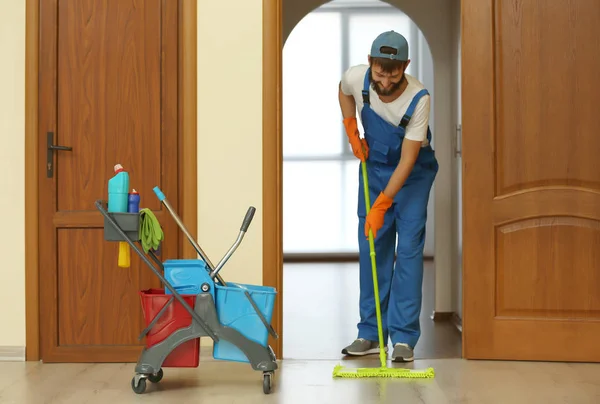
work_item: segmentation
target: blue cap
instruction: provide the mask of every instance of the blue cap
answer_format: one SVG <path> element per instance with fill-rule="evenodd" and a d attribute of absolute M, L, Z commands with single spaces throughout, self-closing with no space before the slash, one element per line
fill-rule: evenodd
<path fill-rule="evenodd" d="M 401 61 L 408 61 L 408 43 L 404 36 L 394 31 L 388 31 L 381 34 L 374 40 L 372 44 L 370 56 Z M 381 50 L 382 47 L 388 47 L 398 50 L 396 55 L 392 54 L 382 53 Z"/>

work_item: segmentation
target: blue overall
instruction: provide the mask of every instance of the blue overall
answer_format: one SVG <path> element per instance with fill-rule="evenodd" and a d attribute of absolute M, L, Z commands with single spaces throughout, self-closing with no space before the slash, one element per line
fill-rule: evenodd
<path fill-rule="evenodd" d="M 423 257 L 428 198 L 438 170 L 438 164 L 431 144 L 421 149 L 413 170 L 396 196 L 392 205 L 385 214 L 383 227 L 378 231 L 374 243 L 375 247 L 384 340 L 384 345 L 390 336 L 392 344 L 405 343 L 414 348 L 420 338 L 420 324 L 419 319 L 422 301 Z M 369 150 L 367 162 L 370 202 L 374 203 L 380 192 L 384 190 L 400 160 L 402 143 L 406 128 L 419 100 L 429 93 L 424 89 L 416 94 L 398 126 L 393 125 L 383 119 L 371 109 L 369 99 L 369 70 L 367 70 L 362 91 L 364 106 L 361 112 L 362 123 Z M 378 341 L 377 323 L 369 245 L 364 233 L 366 213 L 362 175 L 359 170 L 358 216 L 359 220 L 358 231 L 360 262 L 360 321 L 358 325 L 358 337 L 373 341 Z M 428 126 L 427 137 L 431 143 L 431 132 Z M 395 252 L 397 256 L 394 268 Z"/>

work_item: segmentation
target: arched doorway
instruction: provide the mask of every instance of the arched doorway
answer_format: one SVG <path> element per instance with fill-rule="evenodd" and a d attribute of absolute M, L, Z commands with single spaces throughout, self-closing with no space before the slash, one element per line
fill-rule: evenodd
<path fill-rule="evenodd" d="M 436 62 L 434 87 L 436 94 L 443 94 L 437 98 L 434 93 L 433 116 L 431 124 L 434 129 L 435 147 L 443 173 L 438 177 L 432 199 L 435 232 L 430 230 L 430 236 L 435 235 L 435 258 L 440 264 L 436 266 L 435 313 L 444 317 L 460 310 L 460 300 L 455 258 L 456 230 L 457 217 L 453 218 L 453 200 L 457 194 L 451 168 L 442 168 L 457 164 L 452 148 L 453 127 L 459 122 L 457 108 L 458 65 L 459 19 L 459 1 L 441 6 L 436 0 L 415 3 L 408 0 L 399 0 L 390 3 L 406 12 L 416 22 L 428 30 L 423 29 L 423 35 L 432 44 L 431 51 Z M 278 212 L 275 216 L 265 215 L 263 225 L 264 272 L 263 281 L 267 284 L 277 285 L 281 293 L 282 275 L 280 271 L 283 260 L 283 244 L 281 239 L 283 223 L 283 207 L 281 203 L 282 166 L 283 168 L 282 151 L 284 147 L 280 138 L 268 145 L 265 137 L 264 164 L 264 184 L 280 184 L 275 188 L 265 186 L 263 201 L 265 211 Z M 292 28 L 309 12 L 325 2 L 319 1 L 304 1 L 284 0 L 284 11 L 272 10 L 282 14 L 281 23 L 282 39 L 277 48 L 283 48 L 283 41 L 288 38 Z M 281 131 L 282 123 L 274 112 L 279 108 L 275 105 L 268 105 L 275 100 L 265 98 L 263 109 L 266 132 L 271 124 L 276 131 Z M 281 304 L 283 296 L 279 297 L 274 320 L 281 330 L 282 319 Z M 282 57 L 271 53 L 272 49 L 265 48 L 264 61 Z M 266 92 L 271 84 L 264 82 Z M 273 160 L 268 161 L 273 152 L 276 156 Z M 356 7 L 360 1 L 351 1 Z M 270 69 L 266 62 L 264 69 Z M 435 7 L 427 3 L 437 3 Z M 420 56 L 412 59 L 419 60 Z M 275 87 L 270 91 L 277 91 Z M 281 348 L 277 354 L 281 355 Z"/>

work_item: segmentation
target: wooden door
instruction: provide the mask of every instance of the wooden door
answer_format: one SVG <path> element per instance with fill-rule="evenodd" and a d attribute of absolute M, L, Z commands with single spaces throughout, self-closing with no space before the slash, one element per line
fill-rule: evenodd
<path fill-rule="evenodd" d="M 40 155 L 39 190 L 41 357 L 44 362 L 116 362 L 137 361 L 142 342 L 137 337 L 144 327 L 138 290 L 161 285 L 155 276 L 132 251 L 131 269 L 118 268 L 118 243 L 106 243 L 103 238 L 103 218 L 94 205 L 96 199 L 107 199 L 107 180 L 114 175 L 113 166 L 119 162 L 130 174 L 130 186 L 141 193 L 141 207 L 152 208 L 164 229 L 166 236 L 161 259 L 177 256 L 179 232 L 168 212 L 163 211 L 151 188 L 159 185 L 175 207 L 178 203 L 178 1 L 164 0 L 41 0 L 40 5 L 40 33 L 39 143 Z M 72 147 L 72 151 L 53 151 L 52 174 L 48 175 L 47 132 L 52 132 L 55 145 Z"/>
<path fill-rule="evenodd" d="M 467 358 L 561 361 L 600 361 L 600 182 L 600 169 L 592 167 L 600 154 L 599 118 L 600 24 L 600 2 L 586 0 L 462 0 L 463 48 L 463 105 L 464 307 L 464 353 Z"/>

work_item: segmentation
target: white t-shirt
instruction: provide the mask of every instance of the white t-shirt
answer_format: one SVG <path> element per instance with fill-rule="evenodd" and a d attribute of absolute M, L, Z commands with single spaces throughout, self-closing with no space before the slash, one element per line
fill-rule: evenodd
<path fill-rule="evenodd" d="M 373 111 L 385 120 L 396 126 L 399 125 L 412 100 L 417 93 L 424 88 L 424 85 L 412 76 L 405 74 L 408 84 L 403 93 L 395 100 L 389 103 L 382 102 L 373 88 L 369 85 L 370 105 Z M 422 142 L 422 147 L 426 147 L 429 143 L 427 139 L 427 130 L 429 122 L 430 104 L 430 95 L 425 95 L 419 101 L 417 105 L 410 121 L 406 128 L 405 138 Z M 343 74 L 341 82 L 341 89 L 344 94 L 353 96 L 356 102 L 359 119 L 363 106 L 362 92 L 366 72 L 369 66 L 365 64 L 355 66 L 351 67 Z"/>

